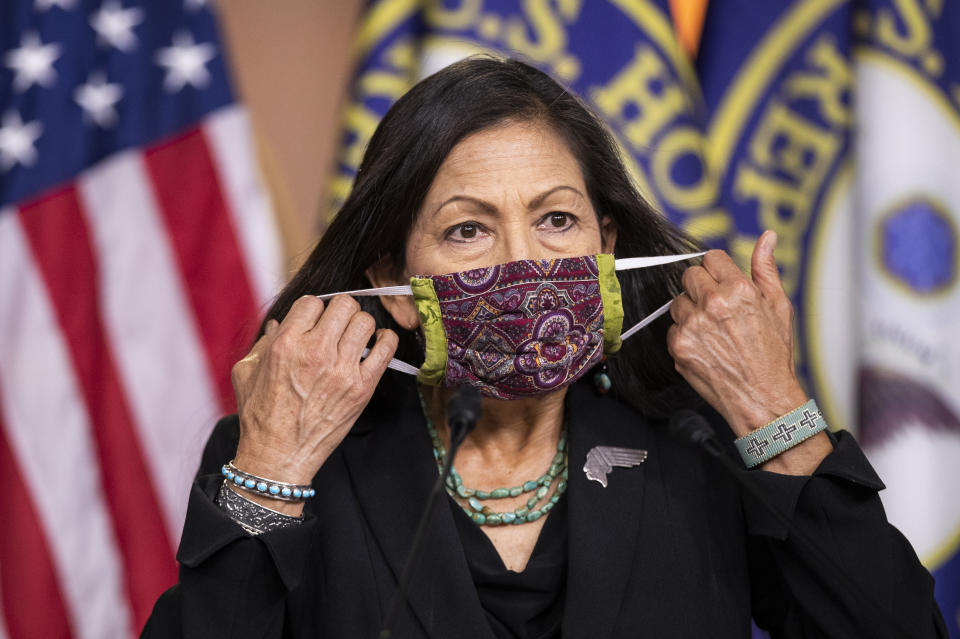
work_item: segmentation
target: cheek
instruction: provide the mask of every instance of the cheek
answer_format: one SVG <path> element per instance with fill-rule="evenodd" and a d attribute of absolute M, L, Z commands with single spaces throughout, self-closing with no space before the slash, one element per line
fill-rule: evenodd
<path fill-rule="evenodd" d="M 426 229 L 422 223 L 417 223 L 412 230 L 406 243 L 405 252 L 405 270 L 404 277 L 408 278 L 415 275 L 430 274 L 436 272 L 431 269 L 441 247 L 442 243 L 431 229 Z"/>
<path fill-rule="evenodd" d="M 486 232 L 470 241 L 458 242 L 445 238 L 440 230 L 412 236 L 406 247 L 406 276 L 449 273 L 490 264 L 490 257 L 496 254 L 496 244 L 493 233 Z"/>
<path fill-rule="evenodd" d="M 593 255 L 603 252 L 603 243 L 599 225 L 594 219 L 586 223 L 582 222 L 566 232 L 555 232 L 547 231 L 542 234 L 542 240 L 543 244 L 553 250 L 568 256 Z"/>
<path fill-rule="evenodd" d="M 437 252 L 437 243 L 433 241 L 429 241 L 425 238 L 421 236 L 416 238 L 412 237 L 410 241 L 408 241 L 406 249 L 406 268 L 404 276 L 408 278 L 414 275 L 430 273 L 431 271 L 427 270 L 430 265 L 430 258 Z"/>
<path fill-rule="evenodd" d="M 412 297 L 400 297 L 397 312 L 393 318 L 402 326 L 408 330 L 416 330 L 419 326 L 419 315 L 414 301 Z"/>

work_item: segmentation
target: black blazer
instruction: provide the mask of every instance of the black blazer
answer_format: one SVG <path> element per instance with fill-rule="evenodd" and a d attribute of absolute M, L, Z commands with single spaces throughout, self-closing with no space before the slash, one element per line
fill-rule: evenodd
<path fill-rule="evenodd" d="M 891 628 L 874 610 L 836 589 L 833 571 L 817 565 L 761 507 L 742 496 L 740 488 L 709 457 L 670 438 L 664 423 L 648 423 L 625 404 L 579 383 L 570 389 L 567 400 L 569 461 L 568 503 L 569 563 L 562 635 L 575 638 L 680 637 L 749 638 L 751 615 L 777 637 L 858 637 L 861 620 Z M 389 380 L 408 387 L 396 409 L 377 416 L 367 411 L 313 480 L 318 494 L 307 503 L 308 522 L 252 538 L 222 513 L 213 500 L 220 483 L 219 467 L 234 455 L 239 432 L 236 415 L 220 420 L 208 443 L 192 493 L 178 556 L 181 566 L 179 583 L 160 598 L 142 636 L 217 638 L 376 638 L 436 473 L 430 442 L 410 378 Z M 896 620 L 914 638 L 948 636 L 933 597 L 933 581 L 906 540 L 886 521 L 877 493 L 883 486 L 850 435 L 837 433 L 834 450 L 812 477 L 788 477 L 762 471 L 742 472 L 782 508 Z M 392 636 L 493 639 L 474 587 L 448 502 L 434 516 L 423 561 L 416 571 L 407 606 Z M 587 452 L 597 444 L 649 450 L 648 460 L 637 468 L 616 468 L 609 475 L 607 488 L 586 479 L 582 469 Z M 733 435 L 721 420 L 716 427 L 728 443 Z"/>

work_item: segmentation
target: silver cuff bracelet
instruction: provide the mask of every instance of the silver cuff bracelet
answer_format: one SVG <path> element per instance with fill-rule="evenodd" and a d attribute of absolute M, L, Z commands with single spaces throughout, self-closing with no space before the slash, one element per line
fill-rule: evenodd
<path fill-rule="evenodd" d="M 216 498 L 217 505 L 225 511 L 227 515 L 247 532 L 252 535 L 297 525 L 303 522 L 303 517 L 295 517 L 278 512 L 247 499 L 230 488 L 226 479 L 221 485 Z"/>

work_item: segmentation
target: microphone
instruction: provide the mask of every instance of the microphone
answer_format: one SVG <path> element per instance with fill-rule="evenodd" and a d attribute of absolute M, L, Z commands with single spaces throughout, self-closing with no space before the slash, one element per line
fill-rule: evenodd
<path fill-rule="evenodd" d="M 790 520 L 784 512 L 745 477 L 746 471 L 738 466 L 725 454 L 724 449 L 712 427 L 702 415 L 689 409 L 683 409 L 673 414 L 669 421 L 669 433 L 679 440 L 698 447 L 711 457 L 717 459 L 722 467 L 732 476 L 782 525 L 787 529 L 790 538 L 809 553 L 821 571 L 820 575 L 830 575 L 830 579 L 816 578 L 837 601 L 846 601 L 847 595 L 852 594 L 878 614 L 876 618 L 863 615 L 855 618 L 855 623 L 866 636 L 877 638 L 886 637 L 910 638 L 912 636 L 899 625 L 899 620 L 881 605 L 854 580 L 839 563 L 832 561 L 821 547 Z"/>
<path fill-rule="evenodd" d="M 448 423 L 450 428 L 451 441 L 450 452 L 447 459 L 452 461 L 453 454 L 469 433 L 475 426 L 481 415 L 482 409 L 482 396 L 477 388 L 469 387 L 461 387 L 450 398 L 447 408 Z"/>
<path fill-rule="evenodd" d="M 712 429 L 703 416 L 692 410 L 684 409 L 674 413 L 669 422 L 669 431 L 672 436 L 685 442 L 700 446 L 708 446 L 711 456 L 722 455 L 722 450 Z"/>
<path fill-rule="evenodd" d="M 442 469 L 428 497 L 427 504 L 421 517 L 406 561 L 395 591 L 391 599 L 383 627 L 378 635 L 379 639 L 390 639 L 402 605 L 406 602 L 410 582 L 425 547 L 426 533 L 439 497 L 445 492 L 443 488 L 451 471 L 455 454 L 466 437 L 474 428 L 482 413 L 482 398 L 479 391 L 472 387 L 460 387 L 452 395 L 447 406 L 447 414 L 450 431 L 450 446 Z"/>

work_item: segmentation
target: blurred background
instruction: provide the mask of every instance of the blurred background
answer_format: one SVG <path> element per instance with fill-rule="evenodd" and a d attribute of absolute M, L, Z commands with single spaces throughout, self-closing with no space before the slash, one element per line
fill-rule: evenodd
<path fill-rule="evenodd" d="M 515 55 L 547 71 L 581 97 L 608 122 L 643 193 L 656 208 L 699 239 L 730 252 L 746 271 L 753 244 L 766 227 L 778 230 L 780 274 L 797 310 L 797 368 L 833 427 L 854 430 L 888 488 L 881 493 L 889 518 L 906 535 L 936 579 L 937 597 L 954 639 L 960 638 L 960 236 L 960 2 L 937 0 L 281 0 L 1 0 L 0 22 L 0 637 L 136 637 L 158 595 L 176 580 L 175 556 L 190 484 L 206 437 L 218 417 L 236 410 L 228 370 L 243 355 L 271 298 L 309 251 L 346 196 L 367 140 L 390 105 L 418 79 L 467 54 Z"/>

